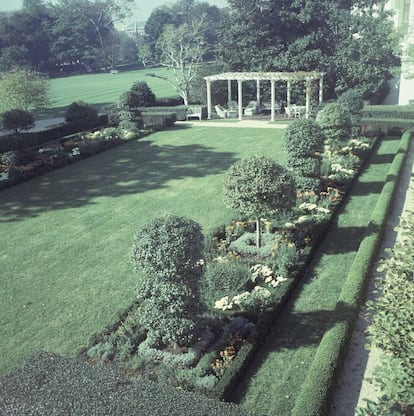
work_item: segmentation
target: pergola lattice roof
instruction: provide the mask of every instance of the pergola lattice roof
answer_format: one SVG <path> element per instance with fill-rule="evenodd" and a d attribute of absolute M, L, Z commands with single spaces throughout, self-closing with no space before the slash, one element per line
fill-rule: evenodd
<path fill-rule="evenodd" d="M 323 75 L 323 73 L 315 71 L 308 72 L 302 71 L 297 72 L 229 72 L 203 77 L 206 81 L 229 80 L 238 80 L 242 81 L 255 80 L 286 81 L 309 81 L 316 80 L 320 79 Z"/>

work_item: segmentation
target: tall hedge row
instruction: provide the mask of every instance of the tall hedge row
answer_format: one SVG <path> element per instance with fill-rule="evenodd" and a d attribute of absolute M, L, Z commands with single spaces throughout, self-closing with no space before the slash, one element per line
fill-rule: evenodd
<path fill-rule="evenodd" d="M 335 381 L 344 359 L 353 328 L 362 301 L 366 283 L 380 246 L 392 201 L 407 152 L 413 132 L 405 132 L 402 137 L 399 148 L 388 173 L 387 179 L 373 212 L 372 217 L 365 236 L 359 248 L 339 297 L 335 315 L 336 319 L 333 327 L 327 331 L 322 339 L 312 364 L 309 370 L 292 412 L 292 416 L 322 416 L 328 414 L 328 406 L 335 387 Z"/>

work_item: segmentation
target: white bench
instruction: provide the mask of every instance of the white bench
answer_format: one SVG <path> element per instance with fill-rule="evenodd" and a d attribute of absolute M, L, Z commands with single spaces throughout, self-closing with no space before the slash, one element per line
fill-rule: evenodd
<path fill-rule="evenodd" d="M 193 118 L 198 118 L 201 122 L 202 118 L 202 107 L 200 106 L 192 106 L 188 108 L 186 114 L 186 119 L 189 120 Z"/>

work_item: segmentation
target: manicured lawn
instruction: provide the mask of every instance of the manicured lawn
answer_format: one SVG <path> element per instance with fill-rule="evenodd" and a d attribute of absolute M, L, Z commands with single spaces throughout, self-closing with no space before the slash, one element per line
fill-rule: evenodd
<path fill-rule="evenodd" d="M 87 74 L 51 79 L 50 82 L 52 103 L 50 108 L 36 112 L 38 118 L 54 117 L 63 115 L 66 107 L 70 104 L 75 101 L 81 100 L 99 107 L 106 104 L 116 102 L 121 94 L 131 88 L 132 84 L 136 81 L 145 81 L 153 91 L 157 98 L 169 97 L 178 95 L 172 87 L 166 81 L 146 75 L 153 72 L 159 74 L 166 75 L 166 68 L 155 68 L 153 69 L 145 69 L 125 72 L 121 72 L 115 75 L 110 73 L 92 74 Z"/>
<path fill-rule="evenodd" d="M 138 276 L 133 272 L 130 254 L 133 235 L 136 229 L 151 217 L 168 213 L 187 216 L 201 223 L 205 233 L 234 215 L 224 207 L 222 200 L 222 183 L 224 172 L 238 158 L 256 154 L 271 157 L 284 164 L 285 156 L 281 143 L 283 130 L 277 129 L 199 128 L 177 128 L 157 133 L 139 141 L 129 143 L 1 192 L 0 198 L 0 350 L 2 354 L 0 373 L 20 363 L 29 353 L 42 349 L 73 356 L 78 349 L 86 344 L 91 334 L 100 330 L 113 319 L 116 312 L 127 307 L 134 298 Z"/>
<path fill-rule="evenodd" d="M 319 248 L 316 255 L 294 297 L 275 324 L 269 336 L 254 360 L 246 376 L 235 393 L 233 399 L 241 403 L 250 410 L 258 414 L 283 416 L 290 415 L 297 396 L 310 366 L 324 332 L 333 325 L 333 317 L 338 297 L 368 223 L 399 143 L 397 139 L 387 139 L 382 141 L 377 153 L 370 161 L 369 165 L 353 188 L 351 196 Z"/>

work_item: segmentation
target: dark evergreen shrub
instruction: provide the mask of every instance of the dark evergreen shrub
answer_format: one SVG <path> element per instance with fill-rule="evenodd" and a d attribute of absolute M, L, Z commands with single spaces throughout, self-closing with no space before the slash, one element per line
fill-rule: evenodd
<path fill-rule="evenodd" d="M 131 88 L 131 92 L 135 94 L 138 103 L 137 107 L 146 107 L 153 106 L 155 103 L 156 99 L 155 95 L 149 87 L 145 81 L 138 81 L 133 84 Z"/>
<path fill-rule="evenodd" d="M 17 134 L 22 130 L 28 130 L 34 126 L 34 117 L 30 112 L 19 109 L 13 109 L 0 114 L 0 128 L 3 130 L 8 130 L 13 131 Z"/>
<path fill-rule="evenodd" d="M 81 101 L 71 103 L 65 113 L 65 121 L 76 127 L 81 130 L 87 130 L 97 125 L 99 119 L 97 110 L 88 104 Z"/>

